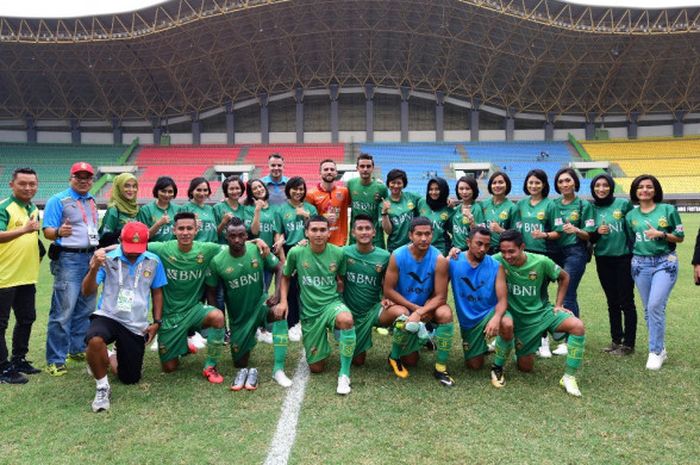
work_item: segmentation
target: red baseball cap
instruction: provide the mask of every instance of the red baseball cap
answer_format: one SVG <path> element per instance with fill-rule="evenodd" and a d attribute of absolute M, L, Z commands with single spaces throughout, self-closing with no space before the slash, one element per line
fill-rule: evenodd
<path fill-rule="evenodd" d="M 149 230 L 147 226 L 140 222 L 128 222 L 123 228 L 121 232 L 121 246 L 124 253 L 133 254 L 141 254 L 145 252 L 147 248 Z"/>
<path fill-rule="evenodd" d="M 92 166 L 88 163 L 86 162 L 77 162 L 72 165 L 71 169 L 70 174 L 73 175 L 79 172 L 86 172 L 90 174 L 90 175 L 94 175 L 94 170 Z"/>

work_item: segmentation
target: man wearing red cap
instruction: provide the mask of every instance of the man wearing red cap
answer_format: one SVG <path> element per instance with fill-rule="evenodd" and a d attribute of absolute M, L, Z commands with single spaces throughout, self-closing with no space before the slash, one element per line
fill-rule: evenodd
<path fill-rule="evenodd" d="M 99 284 L 103 285 L 102 293 L 96 310 L 90 318 L 91 322 L 85 339 L 87 343 L 87 360 L 96 382 L 96 394 L 92 406 L 94 412 L 108 410 L 110 406 L 111 390 L 107 375 L 110 366 L 124 384 L 134 384 L 140 380 L 145 347 L 154 337 L 161 324 L 163 301 L 162 287 L 168 284 L 164 269 L 159 257 L 147 251 L 148 227 L 139 221 L 125 224 L 120 236 L 120 246 L 106 254 L 104 249 L 98 249 L 90 261 L 90 268 L 82 283 L 82 293 L 88 296 L 96 294 Z M 107 345 L 114 342 L 117 350 L 116 357 L 108 355 Z M 149 324 L 148 313 L 150 296 L 152 301 L 153 323 Z"/>
<path fill-rule="evenodd" d="M 88 317 L 95 310 L 95 297 L 81 294 L 81 283 L 88 271 L 90 259 L 99 242 L 98 231 L 99 224 L 96 203 L 90 192 L 93 184 L 94 168 L 87 162 L 77 162 L 71 167 L 70 187 L 50 198 L 46 205 L 44 214 L 43 231 L 46 238 L 54 241 L 49 250 L 51 261 L 50 268 L 54 278 L 54 283 L 48 325 L 46 347 L 47 371 L 54 376 L 63 376 L 66 372 L 66 359 L 77 361 L 85 361 L 85 336 L 89 323 Z"/>

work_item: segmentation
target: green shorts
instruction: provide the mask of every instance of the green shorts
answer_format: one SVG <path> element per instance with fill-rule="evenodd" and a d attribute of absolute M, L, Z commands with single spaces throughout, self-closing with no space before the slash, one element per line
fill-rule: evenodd
<path fill-rule="evenodd" d="M 382 308 L 381 303 L 377 303 L 371 310 L 358 315 L 350 309 L 353 315 L 356 337 L 356 347 L 353 357 L 355 357 L 371 348 L 372 346 L 372 328 L 377 325 L 380 312 L 381 314 Z"/>
<path fill-rule="evenodd" d="M 239 315 L 236 319 L 229 311 L 230 345 L 231 352 L 234 362 L 237 362 L 254 348 L 257 342 L 256 337 L 256 331 L 258 327 L 267 327 L 268 306 L 263 301 L 256 309 L 244 318 Z"/>
<path fill-rule="evenodd" d="M 349 312 L 349 310 L 340 299 L 323 307 L 317 318 L 313 319 L 306 319 L 301 321 L 303 342 L 306 353 L 307 364 L 312 364 L 325 359 L 330 355 L 331 349 L 328 339 L 328 330 L 334 331 L 336 317 L 343 312 Z"/>
<path fill-rule="evenodd" d="M 514 335 L 516 354 L 517 357 L 534 354 L 540 346 L 542 334 L 548 332 L 553 335 L 562 322 L 574 315 L 567 312 L 554 312 L 553 307 L 549 307 L 547 311 L 542 314 L 542 318 L 538 321 L 527 325 L 519 324 L 518 320 L 514 317 Z M 567 334 L 561 333 L 561 339 Z"/>
<path fill-rule="evenodd" d="M 495 309 L 486 314 L 477 325 L 469 329 L 460 328 L 461 335 L 463 343 L 462 344 L 464 356 L 464 360 L 468 360 L 485 354 L 488 352 L 488 344 L 484 332 L 486 327 L 495 314 Z M 507 317 L 512 318 L 510 314 L 506 312 L 503 317 Z"/>
<path fill-rule="evenodd" d="M 189 331 L 196 331 L 202 328 L 203 322 L 209 312 L 216 309 L 215 307 L 198 303 L 187 311 L 185 315 L 176 322 L 170 321 L 164 317 L 163 325 L 159 330 L 157 334 L 158 338 L 159 354 L 161 362 L 166 362 L 175 359 L 188 353 L 188 346 L 187 339 Z"/>

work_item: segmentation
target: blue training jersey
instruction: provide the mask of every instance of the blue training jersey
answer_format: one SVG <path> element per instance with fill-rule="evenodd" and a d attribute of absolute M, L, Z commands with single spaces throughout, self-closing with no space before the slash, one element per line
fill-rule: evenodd
<path fill-rule="evenodd" d="M 477 325 L 495 306 L 498 300 L 495 285 L 500 264 L 490 256 L 486 255 L 482 261 L 476 268 L 472 267 L 466 256 L 466 251 L 458 255 L 457 259 L 449 259 L 449 273 L 460 327 L 464 329 L 470 329 Z"/>
<path fill-rule="evenodd" d="M 441 254 L 437 248 L 430 246 L 426 254 L 420 261 L 416 261 L 409 249 L 410 244 L 406 244 L 393 252 L 398 270 L 398 281 L 396 289 L 402 296 L 412 303 L 422 306 L 434 292 L 434 282 L 435 270 L 438 258 Z"/>

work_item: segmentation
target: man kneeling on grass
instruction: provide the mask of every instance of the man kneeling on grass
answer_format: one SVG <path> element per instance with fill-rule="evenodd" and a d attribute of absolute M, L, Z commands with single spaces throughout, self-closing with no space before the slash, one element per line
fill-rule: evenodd
<path fill-rule="evenodd" d="M 91 323 L 85 338 L 87 344 L 86 355 L 90 370 L 96 381 L 96 394 L 91 406 L 94 412 L 109 410 L 111 394 L 107 373 L 109 366 L 124 384 L 133 384 L 140 381 L 145 347 L 153 338 L 160 326 L 163 306 L 163 294 L 161 288 L 167 284 L 165 272 L 161 262 L 155 254 L 146 251 L 148 239 L 148 228 L 140 222 L 126 223 L 121 232 L 121 245 L 107 254 L 104 249 L 96 250 L 90 262 L 89 270 L 82 283 L 82 291 L 85 296 L 96 294 L 99 284 L 103 284 L 103 290 L 96 310 L 91 317 Z M 153 304 L 153 323 L 149 325 L 147 316 L 149 293 Z M 116 356 L 109 356 L 107 345 L 114 342 L 117 350 Z"/>
<path fill-rule="evenodd" d="M 585 332 L 583 322 L 562 306 L 569 281 L 569 275 L 545 255 L 525 252 L 522 234 L 514 230 L 508 230 L 500 235 L 500 252 L 493 257 L 504 267 L 508 292 L 508 310 L 512 317 L 514 330 L 514 336 L 518 368 L 525 372 L 531 372 L 534 366 L 534 355 L 540 344 L 540 336 L 545 332 L 552 333 L 556 340 L 568 335 L 568 352 L 564 377 L 560 379 L 560 384 L 571 396 L 581 396 L 575 376 L 576 372 L 582 361 L 584 352 Z M 492 366 L 492 384 L 496 387 L 502 387 L 505 383 L 503 368 L 510 355 L 513 345 L 513 339 L 506 340 L 500 334 L 497 340 L 495 362 Z M 544 293 L 548 280 L 556 280 L 558 284 L 556 303 L 553 307 Z"/>

